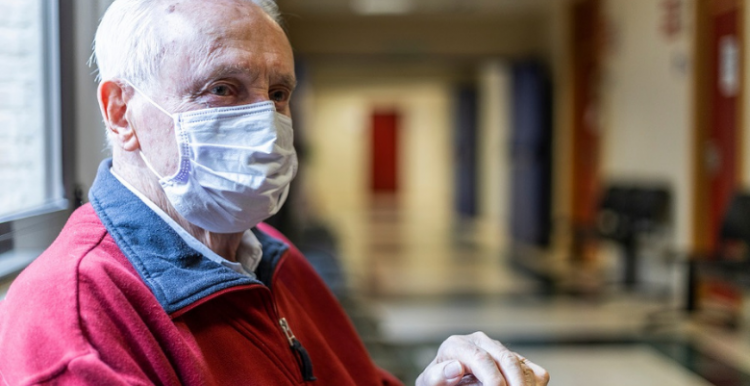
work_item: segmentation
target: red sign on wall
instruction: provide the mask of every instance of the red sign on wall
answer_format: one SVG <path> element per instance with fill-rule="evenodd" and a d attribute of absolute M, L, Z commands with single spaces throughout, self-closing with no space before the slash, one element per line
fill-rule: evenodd
<path fill-rule="evenodd" d="M 682 24 L 682 12 L 683 0 L 661 0 L 660 7 L 662 11 L 661 23 L 660 27 L 661 31 L 667 40 L 673 40 L 680 35 L 683 27 Z"/>

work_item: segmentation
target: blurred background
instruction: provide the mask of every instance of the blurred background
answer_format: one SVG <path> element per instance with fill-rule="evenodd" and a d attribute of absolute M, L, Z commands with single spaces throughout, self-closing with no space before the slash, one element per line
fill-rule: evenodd
<path fill-rule="evenodd" d="M 269 221 L 292 238 L 341 300 L 375 360 L 410 385 L 447 336 L 481 330 L 549 370 L 553 385 L 750 385 L 750 259 L 750 133 L 745 48 L 750 46 L 750 28 L 745 27 L 750 11 L 743 0 L 277 0 L 295 55 L 299 86 L 293 101 L 295 141 L 302 165 L 284 210 Z M 0 186 L 18 186 L 27 189 L 0 189 L 0 276 L 5 284 L 55 236 L 73 206 L 85 201 L 100 160 L 108 156 L 96 99 L 93 69 L 86 66 L 95 27 L 110 0 L 0 0 L 0 28 Z M 40 99 L 13 97 L 19 95 L 48 95 Z"/>

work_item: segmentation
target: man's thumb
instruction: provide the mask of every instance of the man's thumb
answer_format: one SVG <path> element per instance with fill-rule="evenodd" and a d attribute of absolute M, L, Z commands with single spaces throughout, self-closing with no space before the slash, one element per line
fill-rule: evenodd
<path fill-rule="evenodd" d="M 450 361 L 438 363 L 429 366 L 423 374 L 419 378 L 416 386 L 453 386 L 458 384 L 462 380 L 464 373 L 464 367 L 460 362 L 453 360 L 455 361 Z"/>

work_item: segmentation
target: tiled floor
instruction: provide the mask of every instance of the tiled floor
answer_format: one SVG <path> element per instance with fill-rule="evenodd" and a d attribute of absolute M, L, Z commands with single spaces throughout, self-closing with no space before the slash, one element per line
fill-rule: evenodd
<path fill-rule="evenodd" d="M 488 221 L 455 221 L 448 213 L 413 213 L 380 203 L 367 210 L 337 213 L 328 221 L 338 241 L 337 255 L 346 272 L 349 299 L 345 301 L 375 359 L 411 385 L 423 366 L 431 360 L 440 342 L 448 336 L 481 330 L 507 344 L 548 369 L 552 376 L 551 385 L 664 386 L 725 386 L 750 385 L 750 333 L 707 329 L 694 323 L 675 310 L 674 299 L 663 292 L 626 292 L 613 287 L 600 296 L 583 298 L 567 295 L 548 295 L 533 278 L 511 268 L 506 257 L 506 245 L 498 226 Z"/>
<path fill-rule="evenodd" d="M 676 362 L 653 349 L 644 345 L 627 346 L 545 348 L 525 350 L 524 354 L 538 363 L 543 365 L 551 374 L 551 384 L 557 386 L 684 386 L 707 386 L 712 385 L 701 377 L 689 371 Z"/>

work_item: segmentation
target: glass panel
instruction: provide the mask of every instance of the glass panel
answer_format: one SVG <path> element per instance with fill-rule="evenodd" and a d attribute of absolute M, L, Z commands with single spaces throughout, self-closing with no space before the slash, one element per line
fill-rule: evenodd
<path fill-rule="evenodd" d="M 51 31 L 56 31 L 49 7 L 52 1 L 42 0 L 0 0 L 0 222 L 14 215 L 40 210 L 53 204 L 58 205 L 62 197 L 59 140 L 59 120 L 53 118 L 54 105 L 57 100 L 56 87 L 50 87 L 58 78 L 52 75 L 57 68 L 55 44 L 50 44 Z"/>

